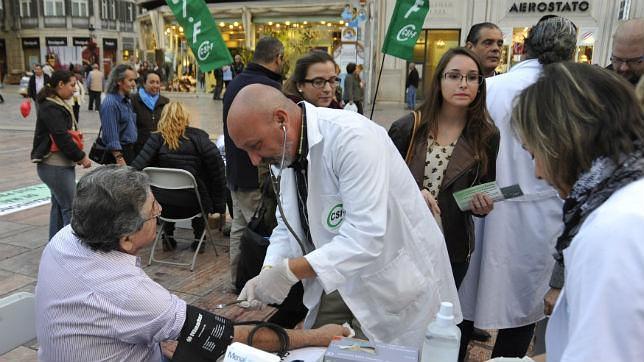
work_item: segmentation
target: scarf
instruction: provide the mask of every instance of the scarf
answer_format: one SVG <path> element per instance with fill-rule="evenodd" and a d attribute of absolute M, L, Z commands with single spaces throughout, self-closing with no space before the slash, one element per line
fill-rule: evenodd
<path fill-rule="evenodd" d="M 589 170 L 582 174 L 574 184 L 569 197 L 564 201 L 563 214 L 564 229 L 557 241 L 554 256 L 556 263 L 555 269 L 560 268 L 563 272 L 564 262 L 563 251 L 569 246 L 581 227 L 587 216 L 600 206 L 617 191 L 627 185 L 644 177 L 644 145 L 638 141 L 635 145 L 635 150 L 631 153 L 622 157 L 620 164 L 616 164 L 613 160 L 607 157 L 600 157 L 594 160 Z M 563 278 L 560 285 L 563 286 Z M 554 286 L 551 279 L 551 286 Z"/>
<path fill-rule="evenodd" d="M 138 93 L 139 93 L 140 98 L 146 106 L 148 108 L 152 111 L 154 111 L 155 106 L 159 98 L 160 94 L 153 96 L 147 93 L 144 89 L 145 88 L 140 88 Z"/>

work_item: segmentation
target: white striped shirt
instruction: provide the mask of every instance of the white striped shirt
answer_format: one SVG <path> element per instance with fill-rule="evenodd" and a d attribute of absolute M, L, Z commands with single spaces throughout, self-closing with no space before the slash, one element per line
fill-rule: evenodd
<path fill-rule="evenodd" d="M 105 252 L 94 251 L 82 244 L 68 225 L 55 235 L 44 250 L 41 260 L 36 290 L 36 328 L 40 348 L 38 354 L 40 361 L 161 361 L 160 341 L 177 339 L 185 320 L 186 303 L 149 278 L 140 267 L 140 261 L 138 257 L 117 251 Z"/>

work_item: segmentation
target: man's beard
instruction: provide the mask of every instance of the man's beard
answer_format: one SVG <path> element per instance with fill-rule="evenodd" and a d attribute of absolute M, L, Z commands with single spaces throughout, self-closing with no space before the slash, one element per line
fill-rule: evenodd
<path fill-rule="evenodd" d="M 284 161 L 283 168 L 289 167 L 294 161 L 295 157 L 288 154 L 289 149 L 291 148 L 292 142 L 286 142 Z M 280 154 L 275 156 L 262 158 L 262 161 L 268 163 L 269 165 L 276 166 L 279 168 L 282 164 L 282 154 Z"/>

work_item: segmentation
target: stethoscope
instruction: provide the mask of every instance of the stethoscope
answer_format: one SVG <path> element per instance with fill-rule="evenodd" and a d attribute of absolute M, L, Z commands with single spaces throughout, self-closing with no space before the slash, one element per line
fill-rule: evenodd
<path fill-rule="evenodd" d="M 271 177 L 271 181 L 272 187 L 277 199 L 277 203 L 279 212 L 282 219 L 285 225 L 293 237 L 295 238 L 299 245 L 303 255 L 307 255 L 306 249 L 304 244 L 300 238 L 295 232 L 290 224 L 287 219 L 283 207 L 281 197 L 281 189 L 278 191 L 275 184 L 281 184 L 281 179 L 284 167 L 286 148 L 287 134 L 287 130 L 284 124 L 282 124 L 281 128 L 283 132 L 283 143 L 281 160 L 279 169 L 279 173 L 276 177 L 273 171 L 273 167 L 269 165 L 269 170 Z M 305 112 L 304 108 L 302 112 Z"/>

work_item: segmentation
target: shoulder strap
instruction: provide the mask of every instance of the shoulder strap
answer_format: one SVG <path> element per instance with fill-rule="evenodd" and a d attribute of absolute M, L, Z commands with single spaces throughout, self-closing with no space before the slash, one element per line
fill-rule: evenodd
<path fill-rule="evenodd" d="M 405 160 L 406 163 L 409 163 L 411 159 L 413 153 L 414 143 L 415 136 L 419 126 L 421 117 L 420 111 L 414 111 L 413 113 L 414 121 L 408 148 L 406 153 Z"/>

